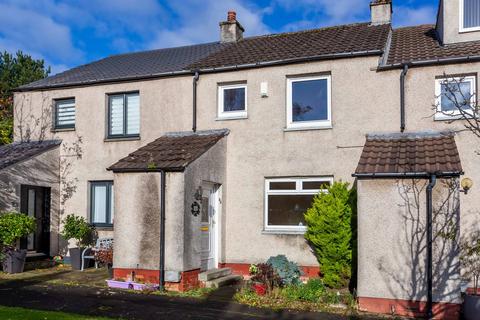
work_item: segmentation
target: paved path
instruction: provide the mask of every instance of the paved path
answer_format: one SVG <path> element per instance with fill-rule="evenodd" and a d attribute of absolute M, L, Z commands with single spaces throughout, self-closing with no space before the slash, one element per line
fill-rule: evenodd
<path fill-rule="evenodd" d="M 13 306 L 44 310 L 61 311 L 94 316 L 103 316 L 127 319 L 160 319 L 164 320 L 201 319 L 312 319 L 320 320 L 365 319 L 368 317 L 345 317 L 338 315 L 323 313 L 295 312 L 281 311 L 277 312 L 265 309 L 253 308 L 236 303 L 230 299 L 234 292 L 233 288 L 227 288 L 213 294 L 206 299 L 193 299 L 141 294 L 137 294 L 102 288 L 81 287 L 54 285 L 47 285 L 41 282 L 23 281 L 0 283 L 0 305 Z"/>

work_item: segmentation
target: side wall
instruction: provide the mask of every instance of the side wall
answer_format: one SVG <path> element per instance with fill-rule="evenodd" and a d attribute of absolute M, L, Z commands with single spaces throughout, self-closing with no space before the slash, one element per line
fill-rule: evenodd
<path fill-rule="evenodd" d="M 59 201 L 60 197 L 59 166 L 59 148 L 57 147 L 41 154 L 35 157 L 0 170 L 0 212 L 13 210 L 20 211 L 20 203 L 21 185 L 28 185 L 46 187 L 51 188 L 51 204 L 50 213 L 51 219 L 50 223 L 51 227 L 50 232 L 50 251 L 51 255 L 56 254 L 60 248 L 66 245 L 59 235 L 59 212 L 60 206 Z"/>
<path fill-rule="evenodd" d="M 476 41 L 480 40 L 480 31 L 460 32 L 460 0 L 443 0 L 442 8 L 443 10 L 443 23 L 439 32 L 442 32 L 443 36 L 443 43 L 448 44 L 459 42 Z"/>

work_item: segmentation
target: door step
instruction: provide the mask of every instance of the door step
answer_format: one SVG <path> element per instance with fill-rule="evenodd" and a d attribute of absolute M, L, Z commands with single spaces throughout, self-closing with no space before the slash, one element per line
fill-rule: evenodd
<path fill-rule="evenodd" d="M 240 275 L 237 275 L 231 274 L 226 276 L 225 276 L 213 279 L 214 280 L 206 281 L 205 283 L 205 287 L 208 288 L 217 288 L 230 285 L 238 282 L 242 280 L 244 278 Z"/>
<path fill-rule="evenodd" d="M 198 275 L 198 280 L 202 282 L 205 282 L 213 280 L 219 278 L 227 276 L 232 274 L 232 272 L 230 268 L 217 268 L 219 269 L 214 269 L 208 270 L 203 272 Z"/>

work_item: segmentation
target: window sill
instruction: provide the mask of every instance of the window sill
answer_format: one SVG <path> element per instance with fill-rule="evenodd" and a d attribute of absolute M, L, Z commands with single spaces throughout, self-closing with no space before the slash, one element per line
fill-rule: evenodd
<path fill-rule="evenodd" d="M 72 128 L 53 128 L 52 127 L 51 132 L 65 132 L 74 131 L 77 129 L 74 127 Z"/>
<path fill-rule="evenodd" d="M 104 142 L 109 142 L 126 141 L 134 141 L 142 139 L 139 137 L 141 136 L 135 136 L 131 137 L 108 137 L 104 139 Z"/>
<path fill-rule="evenodd" d="M 434 121 L 450 121 L 462 119 L 463 117 L 462 115 L 458 114 L 447 115 L 443 114 L 435 114 L 434 117 Z"/>
<path fill-rule="evenodd" d="M 307 230 L 285 230 L 279 229 L 277 230 L 264 230 L 263 229 L 262 234 L 269 235 L 304 235 L 306 231 Z"/>
<path fill-rule="evenodd" d="M 325 126 L 321 126 L 295 127 L 287 127 L 283 129 L 284 132 L 295 131 L 300 131 L 319 130 L 326 130 L 331 129 L 334 127 L 331 125 L 323 125 Z"/>
<path fill-rule="evenodd" d="M 233 120 L 237 120 L 248 119 L 248 116 L 246 115 L 242 116 L 221 116 L 216 118 L 215 121 L 222 121 L 227 120 L 225 121 Z"/>
<path fill-rule="evenodd" d="M 112 226 L 97 226 L 94 228 L 98 231 L 114 231 L 114 227 Z"/>

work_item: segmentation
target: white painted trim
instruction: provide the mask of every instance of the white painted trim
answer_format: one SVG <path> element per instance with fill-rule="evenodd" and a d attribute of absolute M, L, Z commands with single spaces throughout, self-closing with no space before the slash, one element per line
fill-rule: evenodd
<path fill-rule="evenodd" d="M 470 82 L 471 95 L 472 95 L 470 103 L 473 107 L 476 102 L 476 76 L 466 76 L 464 77 L 455 77 L 439 78 L 435 79 L 435 98 L 436 112 L 434 116 L 434 120 L 450 120 L 455 119 L 461 117 L 460 111 L 456 110 L 451 112 L 448 115 L 441 111 L 441 85 L 445 80 L 450 81 L 460 81 L 462 78 L 464 82 Z"/>
<path fill-rule="evenodd" d="M 464 33 L 471 32 L 480 31 L 480 26 L 476 27 L 466 28 L 464 26 L 464 0 L 459 0 L 459 33 Z"/>
<path fill-rule="evenodd" d="M 218 86 L 218 93 L 217 120 L 224 120 L 243 119 L 247 118 L 248 97 L 247 86 L 246 82 L 241 84 L 221 85 Z M 245 109 L 241 111 L 224 111 L 224 90 L 229 89 L 238 89 L 243 87 L 245 90 Z"/>
<path fill-rule="evenodd" d="M 299 129 L 303 128 L 307 129 L 320 128 L 332 128 L 331 113 L 331 75 L 322 75 L 320 76 L 296 77 L 287 78 L 286 103 L 286 112 L 287 116 L 286 123 L 286 129 Z M 327 120 L 293 122 L 292 118 L 292 83 L 297 82 L 306 81 L 310 81 L 312 80 L 327 80 Z"/>
<path fill-rule="evenodd" d="M 217 268 L 220 260 L 221 241 L 221 237 L 222 209 L 222 205 L 221 201 L 222 197 L 222 185 L 214 186 L 215 190 L 214 195 L 215 207 L 215 222 L 214 226 L 215 238 L 214 262 L 215 269 Z"/>
<path fill-rule="evenodd" d="M 331 186 L 333 183 L 333 176 L 319 176 L 317 177 L 312 177 L 278 178 L 265 178 L 264 201 L 264 227 L 263 232 L 267 233 L 271 232 L 281 234 L 290 234 L 297 233 L 295 234 L 303 233 L 307 230 L 307 226 L 274 225 L 276 226 L 268 225 L 268 195 L 315 195 L 321 192 L 326 192 L 326 190 L 314 189 L 303 189 L 302 182 L 315 181 L 329 182 Z M 270 182 L 295 182 L 295 190 L 270 190 Z"/>

